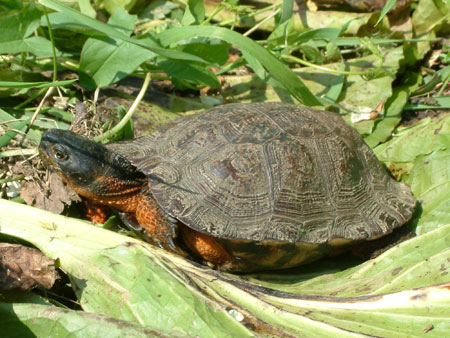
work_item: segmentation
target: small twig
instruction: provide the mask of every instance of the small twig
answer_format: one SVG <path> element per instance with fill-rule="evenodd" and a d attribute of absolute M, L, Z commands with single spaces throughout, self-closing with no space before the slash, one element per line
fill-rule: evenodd
<path fill-rule="evenodd" d="M 100 90 L 99 86 L 98 89 L 97 87 L 94 93 L 93 104 L 93 110 L 94 116 L 97 112 L 97 104 Z"/>
<path fill-rule="evenodd" d="M 280 12 L 280 9 L 275 10 L 273 13 L 268 16 L 263 20 L 258 23 L 246 32 L 242 35 L 244 36 L 248 36 L 249 35 L 256 30 L 262 25 L 273 18 L 276 15 Z"/>
<path fill-rule="evenodd" d="M 280 2 L 276 3 L 261 9 L 248 14 L 243 15 L 238 17 L 239 20 L 242 20 L 254 17 L 255 16 L 265 12 L 281 6 L 283 3 L 284 2 Z M 218 24 L 218 26 L 222 27 L 223 26 L 227 26 L 235 23 L 237 19 L 233 19 L 231 20 L 225 21 Z"/>
<path fill-rule="evenodd" d="M 21 146 L 22 146 L 26 136 L 37 117 L 43 106 L 48 97 L 50 96 L 53 91 L 55 87 L 49 87 L 46 93 L 43 98 L 39 104 L 30 121 L 19 144 Z"/>
<path fill-rule="evenodd" d="M 0 158 L 4 158 L 16 156 L 35 155 L 39 154 L 38 153 L 36 149 L 15 149 L 17 150 L 12 150 L 0 152 Z"/>
<path fill-rule="evenodd" d="M 0 122 L 0 125 L 6 124 L 5 125 L 10 123 L 23 121 L 27 119 L 25 118 L 17 118 L 19 119 L 14 119 L 6 121 Z"/>

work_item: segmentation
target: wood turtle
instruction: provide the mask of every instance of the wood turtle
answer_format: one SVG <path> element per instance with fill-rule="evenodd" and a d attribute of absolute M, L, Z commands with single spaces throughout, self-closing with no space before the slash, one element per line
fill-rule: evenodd
<path fill-rule="evenodd" d="M 86 198 L 120 210 L 130 226 L 142 228 L 149 241 L 170 251 L 197 257 L 221 270 L 245 272 L 259 270 L 287 268 L 317 259 L 332 251 L 357 242 L 375 239 L 390 233 L 410 219 L 417 203 L 408 186 L 393 179 L 378 160 L 359 134 L 335 114 L 301 106 L 281 103 L 239 103 L 219 106 L 194 115 L 185 117 L 148 136 L 129 141 L 100 145 L 69 131 L 52 129 L 45 132 L 39 146 L 41 157 L 48 166 L 59 173 L 75 191 Z"/>

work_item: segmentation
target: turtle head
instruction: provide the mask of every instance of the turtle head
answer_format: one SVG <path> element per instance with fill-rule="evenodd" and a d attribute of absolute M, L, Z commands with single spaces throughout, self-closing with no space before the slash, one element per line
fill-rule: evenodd
<path fill-rule="evenodd" d="M 144 186 L 146 181 L 145 176 L 136 169 L 127 159 L 120 155 L 116 154 L 105 147 L 70 131 L 55 129 L 50 129 L 43 134 L 39 147 L 40 156 L 46 166 L 55 171 L 79 194 L 85 197 L 96 200 L 110 196 L 121 195 L 140 188 Z"/>

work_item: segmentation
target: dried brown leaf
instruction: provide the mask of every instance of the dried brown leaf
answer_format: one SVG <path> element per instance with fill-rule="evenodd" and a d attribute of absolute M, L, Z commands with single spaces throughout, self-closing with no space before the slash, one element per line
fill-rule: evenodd
<path fill-rule="evenodd" d="M 29 290 L 36 287 L 41 287 L 49 290 L 53 285 L 57 277 L 57 273 L 55 269 L 55 261 L 42 254 L 39 250 L 15 244 L 5 243 L 0 243 L 0 290 L 7 290 L 19 288 L 23 290 Z"/>

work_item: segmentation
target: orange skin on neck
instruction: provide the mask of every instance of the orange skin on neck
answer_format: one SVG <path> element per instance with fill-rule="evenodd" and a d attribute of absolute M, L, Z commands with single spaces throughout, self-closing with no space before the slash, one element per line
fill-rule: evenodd
<path fill-rule="evenodd" d="M 141 186 L 126 186 L 113 178 L 103 176 L 96 179 L 105 183 L 109 188 L 110 193 L 105 196 L 100 196 L 84 191 L 63 177 L 70 186 L 80 195 L 94 202 L 95 204 L 106 205 L 114 208 L 134 215 L 137 221 L 150 236 L 149 237 L 160 242 L 166 250 L 173 251 L 169 248 L 168 241 L 169 236 L 175 237 L 171 230 L 170 226 L 165 213 L 159 206 L 156 201 L 148 191 L 144 193 Z M 233 264 L 233 260 L 223 244 L 212 237 L 194 230 L 182 224 L 178 224 L 178 229 L 182 240 L 192 253 L 215 265 L 219 268 L 223 265 L 229 266 Z"/>

